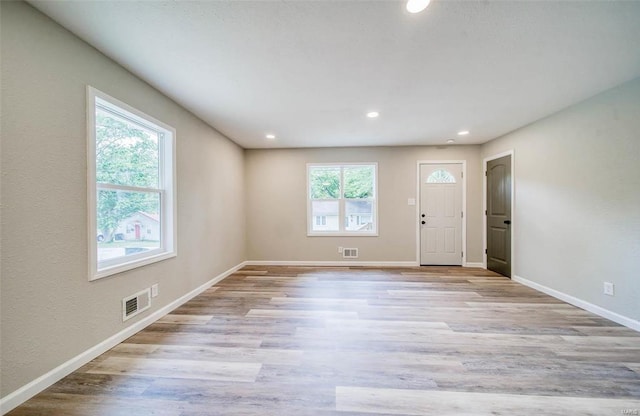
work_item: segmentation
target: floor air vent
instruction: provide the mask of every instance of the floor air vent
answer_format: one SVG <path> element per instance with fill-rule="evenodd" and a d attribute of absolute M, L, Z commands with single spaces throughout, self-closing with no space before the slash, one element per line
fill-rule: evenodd
<path fill-rule="evenodd" d="M 344 248 L 343 251 L 343 258 L 358 258 L 358 248 Z"/>
<path fill-rule="evenodd" d="M 125 321 L 140 313 L 144 311 L 150 307 L 150 289 L 148 288 L 131 296 L 127 297 L 122 300 L 123 310 L 123 321 Z"/>

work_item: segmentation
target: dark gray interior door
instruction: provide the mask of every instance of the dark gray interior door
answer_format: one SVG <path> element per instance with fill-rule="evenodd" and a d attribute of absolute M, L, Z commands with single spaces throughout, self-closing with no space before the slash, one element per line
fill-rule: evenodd
<path fill-rule="evenodd" d="M 510 278 L 511 275 L 511 154 L 488 162 L 487 167 L 487 228 L 486 232 L 487 238 L 487 268 Z"/>

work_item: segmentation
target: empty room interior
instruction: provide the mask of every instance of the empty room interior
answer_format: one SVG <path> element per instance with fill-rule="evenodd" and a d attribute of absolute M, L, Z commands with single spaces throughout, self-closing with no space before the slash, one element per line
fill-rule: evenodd
<path fill-rule="evenodd" d="M 0 177 L 0 403 L 2 415 L 131 415 L 190 416 L 217 415 L 640 415 L 640 1 L 140 1 L 0 1 L 1 120 Z"/>

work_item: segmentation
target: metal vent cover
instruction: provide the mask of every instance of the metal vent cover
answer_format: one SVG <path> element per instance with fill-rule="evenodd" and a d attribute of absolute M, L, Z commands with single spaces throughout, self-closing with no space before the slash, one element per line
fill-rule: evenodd
<path fill-rule="evenodd" d="M 358 248 L 344 248 L 343 251 L 343 258 L 358 258 Z"/>
<path fill-rule="evenodd" d="M 127 297 L 122 300 L 123 318 L 123 322 L 131 318 L 144 311 L 150 307 L 151 292 L 149 287 L 131 296 Z"/>

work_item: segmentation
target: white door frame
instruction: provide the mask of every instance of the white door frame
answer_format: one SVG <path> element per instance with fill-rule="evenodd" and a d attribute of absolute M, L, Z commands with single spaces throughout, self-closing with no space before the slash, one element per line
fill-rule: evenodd
<path fill-rule="evenodd" d="M 462 266 L 466 267 L 467 250 L 466 238 L 467 220 L 466 205 L 467 183 L 467 177 L 466 160 L 418 160 L 416 167 L 416 212 L 415 216 L 416 232 L 416 262 L 419 267 L 420 265 L 421 244 L 420 233 L 420 201 L 421 192 L 420 167 L 421 165 L 438 164 L 462 164 L 462 220 Z"/>
<path fill-rule="evenodd" d="M 517 222 L 513 220 L 515 209 L 515 151 L 512 149 L 493 155 L 483 159 L 483 170 L 482 174 L 483 180 L 483 187 L 482 191 L 483 197 L 483 226 L 482 230 L 483 240 L 483 267 L 487 269 L 487 217 L 486 213 L 487 207 L 487 177 L 486 175 L 488 162 L 506 156 L 511 156 L 511 223 L 510 227 L 511 237 L 511 256 L 510 260 L 511 264 L 511 273 L 512 279 L 515 274 L 515 266 L 516 262 L 515 249 L 515 231 L 517 227 Z"/>

